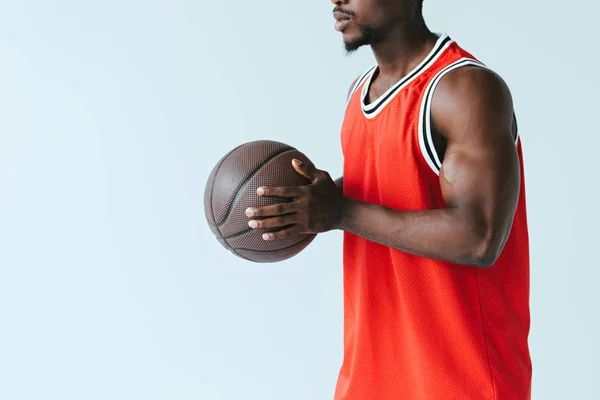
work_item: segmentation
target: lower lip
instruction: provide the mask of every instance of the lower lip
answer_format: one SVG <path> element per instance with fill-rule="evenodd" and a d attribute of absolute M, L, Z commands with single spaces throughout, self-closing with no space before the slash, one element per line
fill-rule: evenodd
<path fill-rule="evenodd" d="M 344 19 L 342 20 L 336 20 L 334 26 L 336 31 L 343 31 L 351 21 L 350 19 Z"/>

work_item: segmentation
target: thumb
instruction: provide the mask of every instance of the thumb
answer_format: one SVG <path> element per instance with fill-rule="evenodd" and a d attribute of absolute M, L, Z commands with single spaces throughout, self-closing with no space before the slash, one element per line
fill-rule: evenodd
<path fill-rule="evenodd" d="M 292 161 L 292 165 L 297 172 L 301 175 L 310 180 L 311 182 L 315 182 L 316 178 L 316 170 L 314 166 L 309 164 L 307 164 L 298 159 L 293 159 Z"/>

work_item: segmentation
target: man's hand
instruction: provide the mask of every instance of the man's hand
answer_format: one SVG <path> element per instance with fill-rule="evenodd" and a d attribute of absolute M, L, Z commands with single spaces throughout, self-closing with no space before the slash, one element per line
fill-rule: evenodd
<path fill-rule="evenodd" d="M 310 185 L 298 187 L 259 187 L 256 195 L 263 196 L 275 196 L 295 199 L 291 202 L 258 208 L 248 208 L 245 215 L 250 218 L 258 217 L 261 219 L 251 219 L 248 224 L 252 228 L 284 228 L 275 232 L 263 234 L 263 240 L 274 240 L 298 234 L 313 234 L 338 229 L 345 199 L 343 196 L 341 188 L 337 186 L 328 173 L 294 159 L 292 165 L 297 172 L 311 181 Z"/>

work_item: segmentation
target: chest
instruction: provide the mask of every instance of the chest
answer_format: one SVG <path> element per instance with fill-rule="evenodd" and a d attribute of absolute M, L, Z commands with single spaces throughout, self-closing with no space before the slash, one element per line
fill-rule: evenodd
<path fill-rule="evenodd" d="M 419 111 L 421 104 L 421 95 L 419 91 L 409 89 L 398 94 L 392 99 L 370 114 L 361 97 L 353 98 L 347 108 L 342 127 L 341 138 L 345 159 L 361 163 L 372 162 L 386 169 L 388 164 L 401 165 L 406 163 L 412 164 L 419 148 L 418 143 Z"/>
<path fill-rule="evenodd" d="M 342 127 L 341 138 L 344 160 L 344 190 L 346 195 L 357 200 L 384 205 L 394 208 L 411 209 L 429 208 L 441 204 L 439 177 L 432 172 L 423 157 L 420 132 L 422 97 L 422 90 L 408 88 L 400 93 L 373 117 L 364 112 L 364 104 L 358 96 L 349 102 Z"/>

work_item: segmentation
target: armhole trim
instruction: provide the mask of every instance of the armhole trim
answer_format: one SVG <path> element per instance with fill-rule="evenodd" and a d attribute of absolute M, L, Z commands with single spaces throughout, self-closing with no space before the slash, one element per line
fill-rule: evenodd
<path fill-rule="evenodd" d="M 431 108 L 434 91 L 441 80 L 446 74 L 456 69 L 466 66 L 473 66 L 490 69 L 482 63 L 474 59 L 468 58 L 462 58 L 449 65 L 437 73 L 427 86 L 420 107 L 418 128 L 419 146 L 423 157 L 427 164 L 436 175 L 439 175 L 441 169 L 443 154 L 439 154 L 434 144 L 433 139 L 431 125 Z M 516 127 L 516 117 L 513 115 L 515 126 L 515 132 L 514 136 L 515 144 L 518 144 L 519 136 Z"/>

